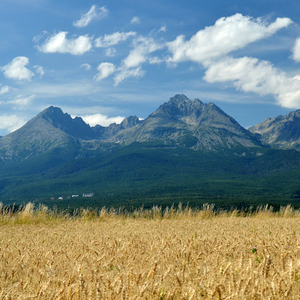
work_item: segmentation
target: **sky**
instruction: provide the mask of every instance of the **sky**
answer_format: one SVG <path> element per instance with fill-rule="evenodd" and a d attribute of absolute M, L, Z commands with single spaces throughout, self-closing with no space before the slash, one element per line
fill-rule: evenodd
<path fill-rule="evenodd" d="M 247 0 L 206 0 L 153 0 L 149 1 L 131 0 L 90 1 L 70 0 L 0 0 L 0 135 L 5 135 L 19 128 L 40 112 L 51 105 L 59 107 L 73 117 L 79 116 L 92 126 L 99 124 L 105 127 L 114 122 L 119 123 L 126 117 L 133 115 L 143 119 L 176 94 L 184 94 L 190 99 L 198 98 L 205 103 L 213 102 L 243 126 L 247 128 L 263 121 L 267 118 L 285 114 L 300 108 L 300 2 L 293 0 Z"/>

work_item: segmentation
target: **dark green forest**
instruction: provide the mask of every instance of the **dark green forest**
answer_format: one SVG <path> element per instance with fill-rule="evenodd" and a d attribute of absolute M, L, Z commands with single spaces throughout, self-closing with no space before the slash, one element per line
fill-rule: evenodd
<path fill-rule="evenodd" d="M 105 151 L 89 152 L 82 154 L 75 159 L 69 159 L 63 151 L 55 150 L 33 158 L 16 163 L 7 164 L 0 169 L 0 198 L 3 204 L 20 204 L 28 202 L 43 203 L 50 207 L 55 206 L 61 209 L 84 207 L 98 208 L 103 207 L 123 207 L 127 209 L 132 209 L 143 206 L 146 208 L 154 205 L 167 206 L 182 204 L 200 208 L 204 203 L 214 203 L 217 207 L 226 209 L 235 208 L 243 208 L 268 204 L 275 206 L 291 204 L 297 208 L 300 200 L 300 152 L 293 150 L 276 150 L 268 148 L 261 148 L 259 155 L 255 151 L 244 148 L 214 152 L 197 151 L 178 146 L 153 143 L 134 143 L 124 147 L 111 147 Z M 86 193 L 93 193 L 94 197 L 81 197 Z M 57 200 L 60 196 L 64 200 Z M 75 146 L 72 151 L 77 151 Z"/>

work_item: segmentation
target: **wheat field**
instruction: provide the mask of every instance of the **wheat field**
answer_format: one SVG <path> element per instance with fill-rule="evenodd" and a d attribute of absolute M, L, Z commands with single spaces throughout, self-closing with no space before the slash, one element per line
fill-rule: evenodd
<path fill-rule="evenodd" d="M 194 211 L 188 208 L 168 209 L 163 211 L 158 207 L 148 210 L 141 209 L 129 214 L 119 213 L 103 209 L 98 213 L 91 210 L 82 210 L 75 216 L 55 213 L 42 206 L 35 210 L 32 204 L 28 204 L 23 210 L 13 213 L 1 208 L 0 212 L 0 299 L 201 299 L 300 299 L 300 213 L 288 206 L 275 213 L 266 207 L 249 214 L 222 211 L 215 213 L 208 204 L 200 210 Z"/>

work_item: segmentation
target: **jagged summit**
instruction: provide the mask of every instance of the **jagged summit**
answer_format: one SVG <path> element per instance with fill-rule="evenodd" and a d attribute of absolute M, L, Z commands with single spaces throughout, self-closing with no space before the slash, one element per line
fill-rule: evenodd
<path fill-rule="evenodd" d="M 253 133 L 256 134 L 263 143 L 271 146 L 275 148 L 293 148 L 300 149 L 300 109 L 283 116 L 281 115 L 274 118 L 268 118 L 264 121 L 248 129 Z"/>
<path fill-rule="evenodd" d="M 242 127 L 232 118 L 225 113 L 213 103 L 205 104 L 198 99 L 190 100 L 184 95 L 176 95 L 162 105 L 139 125 L 130 130 L 121 132 L 113 138 L 113 140 L 125 143 L 152 141 L 159 141 L 165 143 L 173 143 L 198 150 L 207 150 L 207 151 L 225 148 L 225 149 L 237 147 L 256 147 L 261 145 L 251 133 Z"/>
<path fill-rule="evenodd" d="M 141 121 L 135 116 L 124 119 L 120 125 L 114 123 L 107 127 L 99 126 L 91 127 L 83 121 L 81 117 L 72 118 L 68 113 L 64 113 L 60 108 L 51 106 L 44 110 L 35 117 L 29 121 L 21 128 L 0 139 L 0 158 L 3 162 L 8 161 L 23 160 L 55 149 L 59 149 L 67 155 L 72 155 L 82 148 L 82 141 L 86 141 L 97 140 L 102 141 L 107 140 L 121 131 L 136 125 Z M 72 149 L 71 154 L 67 154 Z"/>
<path fill-rule="evenodd" d="M 187 116 L 188 116 L 192 117 L 195 112 L 203 109 L 204 104 L 198 99 L 193 100 L 189 100 L 185 95 L 175 95 L 175 96 L 169 99 L 169 101 L 160 106 L 154 113 L 149 116 L 156 116 L 161 114 L 172 118 L 181 118 Z"/>
<path fill-rule="evenodd" d="M 107 127 L 99 126 L 91 127 L 79 117 L 73 118 L 68 114 L 63 112 L 60 108 L 51 106 L 44 110 L 18 130 L 0 139 L 0 157 L 3 161 L 12 160 L 22 160 L 57 149 L 66 155 L 75 156 L 90 149 L 104 149 L 108 143 L 112 145 L 124 146 L 135 142 L 154 142 L 190 148 L 195 150 L 214 151 L 225 149 L 262 147 L 254 135 L 239 125 L 233 118 L 229 116 L 213 103 L 205 104 L 198 99 L 190 100 L 184 95 L 175 95 L 141 122 L 135 115 L 124 119 L 121 124 L 112 124 Z"/>
<path fill-rule="evenodd" d="M 90 126 L 84 122 L 81 117 L 75 117 L 74 119 L 68 114 L 63 112 L 60 108 L 51 106 L 46 109 L 37 116 L 43 118 L 55 127 L 68 134 L 76 138 L 87 139 L 94 139 L 94 133 Z"/>
<path fill-rule="evenodd" d="M 131 116 L 125 119 L 119 124 L 113 123 L 106 127 L 99 125 L 92 127 L 85 123 L 81 117 L 77 117 L 73 118 L 67 113 L 63 113 L 61 109 L 57 107 L 50 106 L 42 112 L 35 118 L 39 118 L 41 117 L 46 120 L 56 128 L 60 129 L 62 132 L 66 133 L 75 138 L 78 138 L 84 140 L 94 140 L 92 139 L 101 140 L 105 140 L 115 135 L 120 131 L 130 127 L 134 126 L 140 122 L 136 116 Z"/>
<path fill-rule="evenodd" d="M 60 108 L 49 107 L 51 108 L 46 109 L 40 113 L 34 118 L 27 122 L 23 127 L 3 137 L 0 141 L 0 157 L 2 161 L 6 161 L 23 160 L 43 153 L 55 148 L 61 148 L 68 147 L 70 143 L 75 143 L 75 139 L 70 135 L 61 129 L 60 123 L 67 123 L 68 115 L 63 114 Z"/>

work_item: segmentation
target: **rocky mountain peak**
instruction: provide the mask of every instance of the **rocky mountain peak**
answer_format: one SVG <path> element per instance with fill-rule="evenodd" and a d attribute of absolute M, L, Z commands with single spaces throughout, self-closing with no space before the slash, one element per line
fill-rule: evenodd
<path fill-rule="evenodd" d="M 135 142 L 158 141 L 165 143 L 173 143 L 196 149 L 210 150 L 218 148 L 247 147 L 256 147 L 261 145 L 253 135 L 241 126 L 232 118 L 225 113 L 213 103 L 205 104 L 198 99 L 190 100 L 184 95 L 176 95 L 162 105 L 139 125 L 119 133 L 113 137 L 113 141 L 122 142 L 126 144 Z"/>
<path fill-rule="evenodd" d="M 182 146 L 196 150 L 215 151 L 222 149 L 228 149 L 246 147 L 260 147 L 261 145 L 250 132 L 245 129 L 213 103 L 205 104 L 198 99 L 190 100 L 184 95 L 176 95 L 142 121 L 135 116 L 128 117 L 119 124 L 114 123 L 106 127 L 98 125 L 91 127 L 79 117 L 72 118 L 69 114 L 65 113 L 58 107 L 50 106 L 18 130 L 0 139 L 0 158 L 4 161 L 16 159 L 20 160 L 47 152 L 57 148 L 67 152 L 69 148 L 80 149 L 84 152 L 88 149 L 95 149 L 103 147 L 103 143 L 110 144 L 115 142 L 119 146 L 138 142 L 152 142 Z"/>
<path fill-rule="evenodd" d="M 233 118 L 229 116 L 221 109 L 212 102 L 205 104 L 198 99 L 190 100 L 184 95 L 177 95 L 172 97 L 168 102 L 160 106 L 157 111 L 150 115 L 150 117 L 169 118 L 174 118 L 180 120 L 189 125 L 198 127 L 199 126 L 210 126 L 218 128 L 225 128 L 236 133 L 240 132 L 245 133 L 246 130 L 237 123 Z"/>
<path fill-rule="evenodd" d="M 44 110 L 39 116 L 43 118 L 49 122 L 55 127 L 68 134 L 76 138 L 87 139 L 92 139 L 94 134 L 90 126 L 84 122 L 81 117 L 75 117 L 74 119 L 68 114 L 63 112 L 60 108 L 51 106 Z"/>
<path fill-rule="evenodd" d="M 263 143 L 270 145 L 275 148 L 300 148 L 300 110 L 297 110 L 288 114 L 284 116 L 278 116 L 274 118 L 268 118 L 264 121 L 250 128 L 249 127 L 249 131 L 257 135 Z"/>
<path fill-rule="evenodd" d="M 202 110 L 204 105 L 199 99 L 192 100 L 188 99 L 185 95 L 175 95 L 174 97 L 170 98 L 168 102 L 160 106 L 159 109 L 153 114 L 161 114 L 161 113 L 165 114 L 170 117 L 181 118 L 187 116 L 191 116 L 193 113 L 197 115 L 197 110 L 199 114 Z"/>
<path fill-rule="evenodd" d="M 137 116 L 131 116 L 129 117 L 124 119 L 121 123 L 121 127 L 125 129 L 128 128 L 135 126 L 141 122 Z"/>

